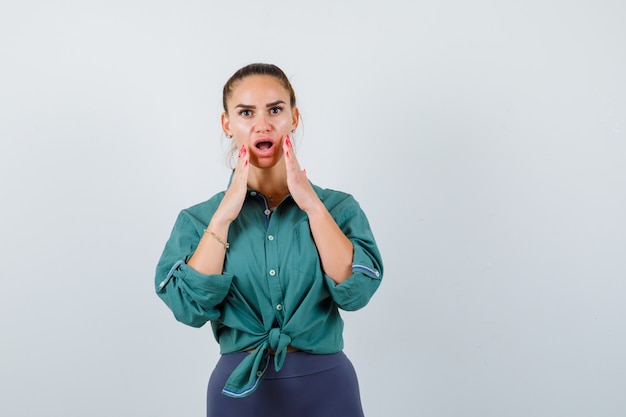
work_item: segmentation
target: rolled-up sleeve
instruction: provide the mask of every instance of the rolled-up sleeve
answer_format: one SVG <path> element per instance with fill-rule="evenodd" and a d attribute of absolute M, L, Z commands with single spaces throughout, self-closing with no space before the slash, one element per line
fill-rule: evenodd
<path fill-rule="evenodd" d="M 159 261 L 157 265 L 155 281 L 157 294 L 171 310 L 178 321 L 193 327 L 200 327 L 210 320 L 217 319 L 220 315 L 219 306 L 228 293 L 233 279 L 232 275 L 227 273 L 208 275 L 200 274 L 185 263 L 193 254 L 201 236 L 202 225 L 183 210 L 179 215 Z"/>
<path fill-rule="evenodd" d="M 352 269 L 352 275 L 346 280 L 338 284 L 329 277 L 325 276 L 327 287 L 333 299 L 340 309 L 351 311 L 357 310 L 365 306 L 379 287 L 383 274 L 383 265 L 381 256 L 366 216 L 356 201 L 350 196 L 336 208 L 331 210 L 331 213 L 344 233 L 352 243 L 354 247 Z"/>

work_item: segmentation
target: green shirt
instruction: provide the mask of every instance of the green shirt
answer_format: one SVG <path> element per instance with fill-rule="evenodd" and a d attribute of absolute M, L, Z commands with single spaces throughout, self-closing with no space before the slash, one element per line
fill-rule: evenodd
<path fill-rule="evenodd" d="M 283 365 L 289 344 L 307 353 L 320 354 L 335 353 L 343 349 L 343 322 L 338 309 L 353 311 L 365 306 L 379 286 L 383 270 L 382 260 L 365 214 L 352 196 L 341 192 L 313 186 L 315 191 L 341 229 L 354 245 L 352 276 L 338 285 L 323 272 L 306 213 L 301 210 L 289 195 L 273 211 L 269 209 L 266 198 L 258 191 L 248 190 L 241 212 L 229 228 L 228 239 L 230 247 L 227 251 L 222 275 L 202 275 L 186 264 L 194 252 L 211 218 L 225 195 L 222 191 L 210 199 L 180 212 L 157 266 L 155 283 L 157 293 L 173 312 L 178 321 L 199 328 L 209 320 L 222 354 L 256 349 L 255 353 L 248 355 L 230 376 L 222 393 L 234 397 L 243 397 L 253 392 L 260 382 L 269 361 L 269 350 L 274 351 L 277 372 Z"/>

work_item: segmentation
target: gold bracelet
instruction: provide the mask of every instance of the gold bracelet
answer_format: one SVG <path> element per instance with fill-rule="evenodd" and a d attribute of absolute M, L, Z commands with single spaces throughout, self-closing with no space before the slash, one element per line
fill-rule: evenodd
<path fill-rule="evenodd" d="M 212 236 L 224 246 L 224 250 L 228 250 L 230 245 L 229 244 L 229 243 L 220 238 L 218 235 L 211 231 L 207 229 L 205 229 L 204 232 L 207 233 L 207 232 Z"/>

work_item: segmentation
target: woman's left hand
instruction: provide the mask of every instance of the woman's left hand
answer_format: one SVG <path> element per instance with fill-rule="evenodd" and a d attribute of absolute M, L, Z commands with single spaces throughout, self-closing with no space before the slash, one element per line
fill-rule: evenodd
<path fill-rule="evenodd" d="M 352 273 L 353 245 L 340 228 L 317 195 L 307 178 L 306 171 L 302 170 L 294 154 L 291 140 L 288 135 L 283 142 L 283 148 L 287 174 L 287 184 L 292 197 L 298 206 L 307 214 L 312 235 L 320 257 L 322 268 L 327 275 L 337 283 L 343 282 L 350 277 Z"/>
<path fill-rule="evenodd" d="M 292 197 L 301 210 L 307 212 L 321 202 L 312 187 L 306 175 L 306 170 L 301 169 L 297 159 L 293 150 L 293 145 L 288 134 L 283 142 L 283 148 L 287 174 L 287 184 Z"/>

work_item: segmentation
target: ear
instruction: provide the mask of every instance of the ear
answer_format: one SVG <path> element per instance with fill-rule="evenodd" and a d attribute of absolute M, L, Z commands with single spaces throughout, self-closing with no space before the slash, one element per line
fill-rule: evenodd
<path fill-rule="evenodd" d="M 221 120 L 222 128 L 224 132 L 227 136 L 230 134 L 230 125 L 228 115 L 226 112 L 223 112 L 221 116 Z"/>
<path fill-rule="evenodd" d="M 294 130 L 298 127 L 300 115 L 299 114 L 299 109 L 296 107 L 295 106 L 292 110 L 292 130 Z"/>

